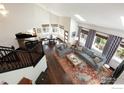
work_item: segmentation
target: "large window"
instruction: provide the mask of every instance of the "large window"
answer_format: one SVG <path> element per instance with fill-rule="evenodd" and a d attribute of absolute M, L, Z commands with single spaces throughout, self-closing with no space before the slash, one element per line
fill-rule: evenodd
<path fill-rule="evenodd" d="M 102 53 L 102 52 L 107 41 L 107 35 L 104 35 L 100 33 L 101 34 L 96 33 L 96 35 L 94 39 L 93 46 L 92 44 L 92 49 L 98 52 Z"/>
<path fill-rule="evenodd" d="M 124 60 L 124 42 L 121 42 L 114 55 L 109 63 L 115 70 L 119 64 Z M 123 41 L 124 41 L 124 40 L 123 39 Z"/>
<path fill-rule="evenodd" d="M 119 63 L 123 61 L 124 59 L 124 43 L 121 42 L 114 55 L 112 59 L 119 62 Z"/>
<path fill-rule="evenodd" d="M 58 35 L 59 29 L 58 24 L 54 24 L 48 25 L 50 24 L 44 24 L 43 26 L 42 24 L 43 32 L 42 33 L 44 37 L 50 38 L 51 34 L 53 37 L 54 38 L 58 37 Z"/>

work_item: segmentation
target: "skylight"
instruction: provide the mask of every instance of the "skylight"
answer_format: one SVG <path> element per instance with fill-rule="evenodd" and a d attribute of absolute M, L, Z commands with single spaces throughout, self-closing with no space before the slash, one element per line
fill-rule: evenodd
<path fill-rule="evenodd" d="M 78 14 L 73 15 L 81 21 L 86 21 L 83 17 Z"/>
<path fill-rule="evenodd" d="M 120 17 L 123 27 L 124 25 L 124 16 L 122 16 Z"/>

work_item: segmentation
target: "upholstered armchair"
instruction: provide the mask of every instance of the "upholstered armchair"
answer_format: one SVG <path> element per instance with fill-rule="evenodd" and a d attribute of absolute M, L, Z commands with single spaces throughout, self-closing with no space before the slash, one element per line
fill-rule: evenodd
<path fill-rule="evenodd" d="M 60 57 L 64 57 L 64 56 L 72 51 L 72 49 L 71 49 L 67 46 L 68 45 L 63 43 L 58 45 L 57 45 L 55 49 L 56 49 L 56 51 Z"/>

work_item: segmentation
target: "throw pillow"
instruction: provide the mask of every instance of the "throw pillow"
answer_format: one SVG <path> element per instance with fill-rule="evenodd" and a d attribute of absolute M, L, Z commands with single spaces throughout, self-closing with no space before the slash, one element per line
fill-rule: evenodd
<path fill-rule="evenodd" d="M 89 54 L 90 58 L 93 54 L 93 52 L 87 49 L 87 51 L 85 51 L 88 56 Z"/>
<path fill-rule="evenodd" d="M 82 47 L 80 47 L 76 48 L 80 51 L 82 51 Z"/>
<path fill-rule="evenodd" d="M 101 58 L 97 57 L 96 57 L 93 59 L 96 64 L 101 62 Z"/>
<path fill-rule="evenodd" d="M 94 51 L 91 56 L 93 59 L 97 56 L 94 54 Z"/>

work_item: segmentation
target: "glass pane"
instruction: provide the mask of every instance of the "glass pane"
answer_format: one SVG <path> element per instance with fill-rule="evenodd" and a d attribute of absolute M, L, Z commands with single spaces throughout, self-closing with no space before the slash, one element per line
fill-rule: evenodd
<path fill-rule="evenodd" d="M 87 38 L 87 34 L 81 33 L 80 36 L 80 42 L 79 40 L 80 46 L 84 46 Z"/>
<path fill-rule="evenodd" d="M 94 40 L 94 42 L 92 48 L 97 51 L 101 53 L 102 53 L 102 52 L 107 41 L 107 40 L 101 37 L 96 36 Z"/>
<path fill-rule="evenodd" d="M 115 54 L 116 58 L 117 56 L 120 61 L 124 60 L 124 48 L 120 46 L 119 46 Z"/>

